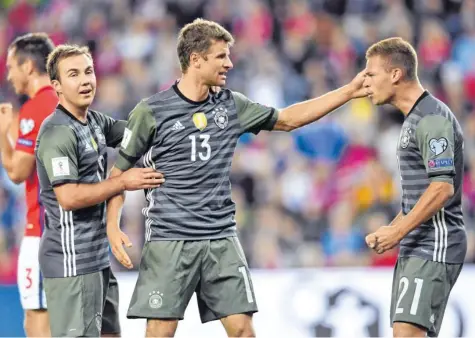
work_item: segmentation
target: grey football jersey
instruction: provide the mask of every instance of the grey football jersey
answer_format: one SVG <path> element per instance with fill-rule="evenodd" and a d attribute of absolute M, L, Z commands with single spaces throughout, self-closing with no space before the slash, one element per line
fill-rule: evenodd
<path fill-rule="evenodd" d="M 57 200 L 53 188 L 62 184 L 71 183 L 98 183 L 106 179 L 107 161 L 106 147 L 115 147 L 121 142 L 126 121 L 117 121 L 96 111 L 88 111 L 86 124 L 78 120 L 63 107 L 59 105 L 55 112 L 44 121 L 40 129 L 35 149 L 40 189 L 40 201 L 45 208 L 45 229 L 41 240 L 39 256 L 41 271 L 45 277 L 68 277 L 95 272 L 103 269 L 109 266 L 109 248 L 106 233 L 105 213 L 106 209 L 105 202 L 97 205 L 73 211 L 67 211 L 62 209 Z"/>
<path fill-rule="evenodd" d="M 460 125 L 451 111 L 446 105 L 425 91 L 406 118 L 402 127 L 397 153 L 401 175 L 402 193 L 402 214 L 408 214 L 431 183 L 437 181 L 450 183 L 454 185 L 455 194 L 434 217 L 422 224 L 411 232 L 400 242 L 400 256 L 418 256 L 424 259 L 447 263 L 462 263 L 465 257 L 467 246 L 461 202 L 462 194 L 463 159 L 463 135 Z"/>
<path fill-rule="evenodd" d="M 241 94 L 225 89 L 216 94 L 212 93 L 204 102 L 194 102 L 183 96 L 176 85 L 168 89 L 140 102 L 130 114 L 116 165 L 120 169 L 124 171 L 135 165 L 138 159 L 142 157 L 144 166 L 156 168 L 164 173 L 166 182 L 158 188 L 146 191 L 147 207 L 142 210 L 146 220 L 146 240 L 190 240 L 222 238 L 236 235 L 235 218 L 235 205 L 231 198 L 230 168 L 238 138 L 247 131 L 257 133 L 261 130 L 271 130 L 277 119 L 277 113 L 275 109 L 252 102 Z"/>

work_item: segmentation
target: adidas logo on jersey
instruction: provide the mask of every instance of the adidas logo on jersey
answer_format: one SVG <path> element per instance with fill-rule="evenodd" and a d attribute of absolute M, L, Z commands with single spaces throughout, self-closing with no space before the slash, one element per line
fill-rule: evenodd
<path fill-rule="evenodd" d="M 181 130 L 185 129 L 185 128 L 180 121 L 176 121 L 174 125 L 172 126 L 172 130 L 175 131 Z"/>

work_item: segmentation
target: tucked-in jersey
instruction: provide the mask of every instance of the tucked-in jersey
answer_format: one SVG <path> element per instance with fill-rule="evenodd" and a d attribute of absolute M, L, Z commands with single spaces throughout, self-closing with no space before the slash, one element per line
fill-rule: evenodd
<path fill-rule="evenodd" d="M 107 147 L 115 147 L 120 143 L 125 127 L 125 121 L 117 121 L 100 113 L 90 110 L 87 115 L 87 124 L 79 121 L 63 107 L 59 105 L 55 112 L 45 120 L 40 130 L 36 145 L 37 170 L 41 189 L 40 198 L 46 210 L 45 221 L 45 228 L 41 242 L 39 256 L 41 271 L 45 277 L 70 277 L 99 271 L 109 266 L 108 243 L 106 235 L 105 202 L 89 207 L 72 211 L 64 210 L 59 204 L 53 188 L 66 183 L 91 184 L 98 183 L 106 179 L 107 161 Z"/>
<path fill-rule="evenodd" d="M 147 207 L 142 210 L 146 220 L 146 240 L 195 240 L 224 238 L 236 235 L 235 205 L 231 198 L 230 170 L 233 156 L 238 139 L 245 132 L 257 133 L 261 130 L 271 130 L 277 119 L 277 113 L 275 109 L 252 102 L 242 94 L 225 89 L 216 94 L 212 93 L 202 102 L 191 101 L 181 94 L 179 88 L 175 85 L 168 89 L 140 102 L 129 115 L 116 166 L 124 171 L 134 166 L 141 156 L 145 167 L 152 167 L 164 173 L 166 182 L 158 188 L 146 191 Z"/>
<path fill-rule="evenodd" d="M 417 256 L 427 260 L 446 263 L 463 263 L 467 248 L 467 242 L 461 203 L 462 193 L 463 157 L 463 135 L 460 125 L 451 111 L 446 105 L 425 91 L 418 100 L 406 118 L 403 124 L 397 151 L 402 183 L 402 211 L 404 215 L 409 213 L 426 190 L 431 182 L 445 182 L 453 184 L 455 193 L 437 214 L 410 232 L 400 243 L 400 256 Z"/>
<path fill-rule="evenodd" d="M 58 104 L 58 98 L 52 86 L 47 86 L 42 88 L 30 99 L 24 103 L 20 110 L 19 119 L 19 130 L 15 148 L 16 150 L 25 152 L 34 156 L 35 143 L 41 125 L 43 121 L 48 115 L 52 114 Z M 40 237 L 43 231 L 44 209 L 39 200 L 39 185 L 36 170 L 25 180 L 25 192 L 27 212 L 27 222 L 25 230 L 25 236 Z"/>

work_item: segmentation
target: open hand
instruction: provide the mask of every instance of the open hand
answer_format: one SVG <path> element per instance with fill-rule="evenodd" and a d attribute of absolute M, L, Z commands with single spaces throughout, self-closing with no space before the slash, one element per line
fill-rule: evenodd
<path fill-rule="evenodd" d="M 130 190 L 152 189 L 158 187 L 165 182 L 163 174 L 159 172 L 152 168 L 133 168 L 124 172 L 119 176 L 125 186 L 125 190 L 132 191 Z"/>
<path fill-rule="evenodd" d="M 364 83 L 366 70 L 363 70 L 356 75 L 350 83 L 349 85 L 351 89 L 352 97 L 353 98 L 366 97 L 368 94 L 366 88 L 364 87 Z"/>
<path fill-rule="evenodd" d="M 118 229 L 110 230 L 108 227 L 107 232 L 108 239 L 111 247 L 112 252 L 118 261 L 125 267 L 129 269 L 133 268 L 133 265 L 129 256 L 125 250 L 124 245 L 128 248 L 132 247 L 132 243 L 126 234 Z"/>

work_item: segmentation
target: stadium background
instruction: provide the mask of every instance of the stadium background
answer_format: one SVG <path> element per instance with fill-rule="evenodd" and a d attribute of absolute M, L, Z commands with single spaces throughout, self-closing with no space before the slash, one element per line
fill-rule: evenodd
<path fill-rule="evenodd" d="M 464 177 L 464 209 L 469 239 L 468 263 L 474 262 L 475 172 L 475 0 L 148 0 L 0 0 L 0 102 L 11 101 L 18 108 L 22 101 L 15 97 L 5 80 L 6 48 L 13 38 L 26 32 L 43 31 L 48 32 L 56 44 L 71 42 L 88 45 L 93 53 L 98 81 L 98 89 L 93 108 L 123 119 L 139 100 L 169 86 L 179 75 L 175 44 L 178 28 L 199 16 L 219 22 L 233 33 L 237 41 L 231 56 L 234 66 L 228 78 L 227 87 L 242 92 L 255 101 L 280 108 L 322 94 L 344 84 L 365 65 L 364 52 L 375 40 L 398 35 L 413 43 L 419 55 L 419 75 L 424 87 L 450 106 L 463 126 L 465 137 L 466 165 Z M 397 251 L 376 257 L 364 245 L 365 234 L 390 221 L 399 210 L 400 192 L 395 151 L 403 116 L 388 106 L 375 108 L 366 98 L 349 103 L 322 121 L 290 133 L 263 133 L 258 136 L 243 135 L 233 161 L 232 183 L 240 236 L 250 265 L 254 271 L 257 296 L 261 311 L 256 316 L 257 333 L 263 336 L 288 333 L 293 336 L 317 336 L 344 335 L 342 323 L 363 335 L 388 335 L 387 303 L 390 295 L 391 270 Z M 22 317 L 16 286 L 16 262 L 24 225 L 23 187 L 12 184 L 0 168 L 0 335 L 22 335 Z M 454 292 L 454 304 L 447 314 L 451 334 L 475 335 L 468 318 L 474 315 L 473 285 L 475 270 L 467 263 Z M 128 194 L 122 225 L 134 244 L 131 254 L 137 266 L 143 241 L 142 192 Z M 209 324 L 201 326 L 196 316 L 196 304 L 192 303 L 178 335 L 224 333 L 221 328 Z M 133 272 L 119 273 L 122 292 L 121 306 L 126 308 L 136 276 Z M 142 336 L 143 322 L 123 320 L 124 333 Z M 124 271 L 114 261 L 114 271 Z"/>

